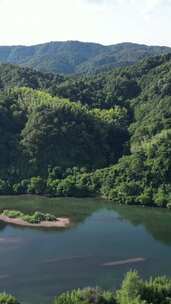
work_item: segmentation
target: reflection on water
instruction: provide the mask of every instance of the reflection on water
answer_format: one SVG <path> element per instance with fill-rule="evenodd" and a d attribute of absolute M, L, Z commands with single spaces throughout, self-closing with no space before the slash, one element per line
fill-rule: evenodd
<path fill-rule="evenodd" d="M 162 242 L 167 245 L 171 245 L 171 211 L 165 209 L 155 208 L 132 207 L 117 207 L 115 206 L 114 210 L 120 214 L 121 220 L 126 220 L 134 226 L 143 225 L 146 229 L 153 237 L 155 239 Z"/>
<path fill-rule="evenodd" d="M 0 230 L 3 230 L 6 226 L 6 224 L 0 221 Z"/>
<path fill-rule="evenodd" d="M 19 209 L 24 212 L 32 212 L 36 210 L 53 213 L 57 216 L 70 216 L 75 225 L 68 229 L 53 230 L 24 228 L 0 223 L 0 290 L 10 292 L 17 295 L 18 298 L 25 303 L 47 303 L 57 294 L 63 291 L 77 287 L 94 286 L 98 285 L 104 288 L 117 288 L 124 275 L 130 268 L 136 268 L 145 278 L 151 275 L 162 274 L 171 275 L 170 263 L 171 245 L 171 213 L 165 210 L 147 208 L 115 206 L 105 201 L 98 199 L 52 199 L 36 197 L 4 197 L 0 199 L 0 208 L 4 208 Z"/>

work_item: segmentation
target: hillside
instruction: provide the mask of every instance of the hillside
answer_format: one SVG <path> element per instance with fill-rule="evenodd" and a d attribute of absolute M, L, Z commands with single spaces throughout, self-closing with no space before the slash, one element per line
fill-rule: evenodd
<path fill-rule="evenodd" d="M 134 63 L 141 59 L 146 57 L 169 53 L 171 49 L 167 47 L 151 46 L 142 45 L 130 43 L 123 43 L 114 45 L 106 46 L 94 43 L 85 43 L 77 41 L 68 41 L 64 42 L 52 42 L 39 45 L 29 46 L 0 46 L 0 63 L 11 63 L 29 67 L 46 72 L 53 72 L 61 74 L 69 74 L 92 73 L 102 70 L 105 70 L 114 67 L 126 66 Z"/>
<path fill-rule="evenodd" d="M 52 89 L 54 90 L 56 86 L 57 86 L 66 80 L 63 76 L 57 74 L 47 73 L 43 73 L 32 69 L 9 64 L 0 64 L 0 89 L 3 90 L 15 87 L 28 87 L 33 89 L 37 89 L 48 90 Z"/>
<path fill-rule="evenodd" d="M 9 65 L 0 65 L 1 92 L 0 97 L 0 148 L 1 152 L 0 167 L 0 194 L 6 194 L 35 193 L 40 194 L 45 193 L 54 196 L 85 196 L 99 194 L 116 202 L 127 204 L 156 205 L 170 208 L 171 188 L 171 70 L 171 55 L 164 55 L 142 60 L 133 66 L 114 69 L 91 76 L 70 77 L 66 78 L 49 74 L 45 74 L 28 69 Z"/>

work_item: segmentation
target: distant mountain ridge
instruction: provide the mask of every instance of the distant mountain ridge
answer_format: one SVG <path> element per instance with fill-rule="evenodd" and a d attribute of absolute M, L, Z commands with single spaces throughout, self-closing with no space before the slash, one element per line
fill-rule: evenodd
<path fill-rule="evenodd" d="M 0 46 L 0 63 L 10 63 L 33 68 L 45 72 L 52 72 L 66 75 L 73 74 L 92 73 L 108 69 L 114 67 L 120 67 L 132 64 L 143 58 L 169 53 L 171 52 L 171 48 L 163 46 L 150 46 L 132 43 L 123 43 L 106 46 L 100 44 L 75 41 L 67 41 L 65 42 L 52 42 L 31 46 Z"/>

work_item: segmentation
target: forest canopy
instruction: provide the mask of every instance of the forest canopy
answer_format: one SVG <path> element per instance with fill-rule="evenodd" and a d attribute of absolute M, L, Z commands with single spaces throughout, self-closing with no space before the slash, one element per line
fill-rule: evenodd
<path fill-rule="evenodd" d="M 99 195 L 117 202 L 127 204 L 155 205 L 170 208 L 171 188 L 171 85 L 171 54 L 145 59 L 130 67 L 119 68 L 89 76 L 81 76 L 65 77 L 53 74 L 46 74 L 29 69 L 6 64 L 0 66 L 0 149 L 1 153 L 0 164 L 0 194 L 13 193 L 17 194 L 24 193 L 48 194 L 55 196 L 78 196 Z"/>

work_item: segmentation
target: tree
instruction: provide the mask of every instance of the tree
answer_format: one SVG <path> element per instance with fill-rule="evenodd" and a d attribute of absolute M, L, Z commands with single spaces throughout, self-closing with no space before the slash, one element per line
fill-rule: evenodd
<path fill-rule="evenodd" d="M 117 291 L 116 296 L 117 300 L 119 304 L 140 304 L 145 304 L 146 302 L 141 299 L 141 294 L 142 296 L 144 286 L 143 282 L 136 271 L 132 271 L 127 273 L 124 279 L 120 290 Z"/>

